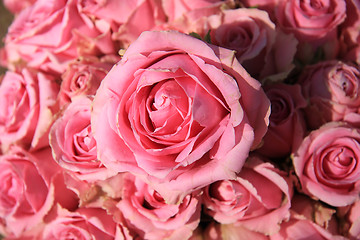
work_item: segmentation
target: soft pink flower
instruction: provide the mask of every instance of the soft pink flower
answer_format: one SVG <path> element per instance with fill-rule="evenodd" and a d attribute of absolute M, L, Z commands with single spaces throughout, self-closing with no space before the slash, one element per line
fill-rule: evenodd
<path fill-rule="evenodd" d="M 317 64 L 306 67 L 303 71 L 298 82 L 302 87 L 302 91 L 305 98 L 308 102 L 308 105 L 305 110 L 305 114 L 308 126 L 312 129 L 316 129 L 326 122 L 343 120 L 345 116 L 350 113 L 356 112 L 360 105 L 360 68 L 357 66 L 352 64 L 334 60 L 335 61 L 324 61 Z"/>
<path fill-rule="evenodd" d="M 306 131 L 306 125 L 302 110 L 307 104 L 302 94 L 300 85 L 289 85 L 287 84 L 279 83 L 265 86 L 264 89 L 271 103 L 271 110 L 270 121 L 268 130 L 263 139 L 263 145 L 256 151 L 263 155 L 275 158 L 286 157 L 298 147 L 302 141 Z"/>
<path fill-rule="evenodd" d="M 121 172 L 128 171 L 140 176 L 149 183 L 170 203 L 176 203 L 192 191 L 203 187 L 212 182 L 233 177 L 239 172 L 250 150 L 257 147 L 267 129 L 269 110 L 269 102 L 258 81 L 250 77 L 236 60 L 232 51 L 207 44 L 200 40 L 178 32 L 145 32 L 127 50 L 121 61 L 112 69 L 101 83 L 94 100 L 92 119 L 92 127 L 97 144 L 99 160 L 107 167 Z"/>
<path fill-rule="evenodd" d="M 100 180 L 104 180 L 111 176 L 115 175 L 116 172 L 108 170 L 97 158 L 97 149 L 96 142 L 92 134 L 90 121 L 91 117 L 91 109 L 92 99 L 85 96 L 79 96 L 70 103 L 54 123 L 51 128 L 50 135 L 50 143 L 55 161 L 63 168 L 67 170 L 76 177 L 81 180 L 85 180 L 89 182 L 94 182 Z"/>
<path fill-rule="evenodd" d="M 123 194 L 122 199 L 115 205 L 122 214 L 129 227 L 143 239 L 188 239 L 197 227 L 200 221 L 201 199 L 199 192 L 195 192 L 185 196 L 181 203 L 177 204 L 167 204 L 160 194 L 157 192 L 150 186 L 138 178 L 130 174 L 126 174 L 124 177 Z"/>
<path fill-rule="evenodd" d="M 301 190 L 306 194 L 322 201 L 336 207 L 349 205 L 356 201 L 359 196 L 360 190 L 360 166 L 359 162 L 360 156 L 360 130 L 344 123 L 338 122 L 331 122 L 312 132 L 305 138 L 297 151 L 293 155 L 293 163 L 296 174 L 298 176 L 301 186 Z"/>
<path fill-rule="evenodd" d="M 300 42 L 317 40 L 319 39 L 323 39 L 331 35 L 344 20 L 346 16 L 346 5 L 345 0 L 320 0 L 314 1 L 284 0 L 280 0 L 276 8 L 276 17 L 278 25 L 287 32 L 291 32 L 294 33 Z"/>
<path fill-rule="evenodd" d="M 40 69 L 44 71 L 60 74 L 64 71 L 68 62 L 80 56 L 112 54 L 116 52 L 109 31 L 99 30 L 90 19 L 78 11 L 76 0 L 38 0 L 35 4 L 27 8 L 18 15 L 10 26 L 7 34 L 5 38 L 5 48 L 6 60 L 9 68 L 14 69 L 25 64 L 33 68 Z"/>
<path fill-rule="evenodd" d="M 104 240 L 111 240 L 115 239 L 117 229 L 117 225 L 113 219 L 113 217 L 107 213 L 104 209 L 98 208 L 80 208 L 75 211 L 71 212 L 58 206 L 55 213 L 53 213 L 52 220 L 48 220 L 45 225 L 41 235 L 41 239 L 81 239 Z"/>
<path fill-rule="evenodd" d="M 291 0 L 279 0 L 275 10 L 276 23 L 278 27 L 287 33 L 293 33 L 299 42 L 296 57 L 301 63 L 310 63 L 317 60 L 320 56 L 326 59 L 335 59 L 339 52 L 339 47 L 338 32 L 340 24 L 343 23 L 346 16 L 346 5 L 345 0 L 311 0 L 307 1 Z"/>
<path fill-rule="evenodd" d="M 17 147 L 13 147 L 8 153 L 0 157 L 0 164 L 1 168 L 0 177 L 0 190 L 1 194 L 0 203 L 0 220 L 1 233 L 9 238 L 14 237 L 18 237 L 36 227 L 43 222 L 45 215 L 48 213 L 55 203 L 59 203 L 63 206 L 72 210 L 76 206 L 77 201 L 74 195 L 66 189 L 60 170 L 52 159 L 50 148 L 46 148 L 42 150 L 31 153 L 31 154 Z"/>
<path fill-rule="evenodd" d="M 61 106 L 67 103 L 71 102 L 71 99 L 77 96 L 82 95 L 95 95 L 96 91 L 100 84 L 102 80 L 115 63 L 101 61 L 96 58 L 83 58 L 74 61 L 69 64 L 66 70 L 62 75 L 62 79 L 61 86 L 59 94 L 59 102 Z"/>
<path fill-rule="evenodd" d="M 224 224 L 233 224 L 245 227 L 253 231 L 259 232 L 268 235 L 278 231 L 280 223 L 288 218 L 292 191 L 292 186 L 289 180 L 286 179 L 285 173 L 275 168 L 272 164 L 262 161 L 259 157 L 251 156 L 235 180 L 224 180 L 213 183 L 206 187 L 204 191 L 203 198 L 205 208 L 204 212 L 211 216 L 218 222 Z"/>
<path fill-rule="evenodd" d="M 242 65 L 254 78 L 261 79 L 273 74 L 278 74 L 284 72 L 288 72 L 293 68 L 292 63 L 296 50 L 297 40 L 291 35 L 287 35 L 275 28 L 275 24 L 270 19 L 267 12 L 257 9 L 240 8 L 221 11 L 220 13 L 209 16 L 207 22 L 210 33 L 212 44 L 231 49 L 236 51 L 236 56 L 238 60 Z"/>
<path fill-rule="evenodd" d="M 111 27 L 113 33 L 112 36 L 114 40 L 119 41 L 120 47 L 125 48 L 130 44 L 144 31 L 150 30 L 157 26 L 157 25 L 165 22 L 166 18 L 161 5 L 161 1 L 155 0 L 94 0 L 79 0 L 79 8 L 81 12 L 94 19 L 97 25 L 101 26 L 105 23 Z"/>
<path fill-rule="evenodd" d="M 52 76 L 30 70 L 25 68 L 20 72 L 15 72 L 7 71 L 1 82 L 0 89 L 0 138 L 1 148 L 5 153 L 11 144 L 19 145 L 27 149 L 33 149 L 48 146 L 48 134 L 49 128 L 52 122 L 53 115 L 57 112 L 56 100 L 59 89 L 59 85 L 56 83 L 56 79 Z"/>

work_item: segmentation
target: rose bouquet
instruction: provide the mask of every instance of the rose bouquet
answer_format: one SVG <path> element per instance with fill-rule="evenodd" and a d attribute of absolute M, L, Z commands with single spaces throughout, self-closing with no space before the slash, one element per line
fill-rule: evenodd
<path fill-rule="evenodd" d="M 360 2 L 356 0 L 126 0 L 3 0 L 3 4 L 15 16 L 3 40 L 3 47 L 0 52 L 0 63 L 7 71 L 1 76 L 0 93 L 0 233 L 4 239 L 239 239 L 360 239 Z"/>

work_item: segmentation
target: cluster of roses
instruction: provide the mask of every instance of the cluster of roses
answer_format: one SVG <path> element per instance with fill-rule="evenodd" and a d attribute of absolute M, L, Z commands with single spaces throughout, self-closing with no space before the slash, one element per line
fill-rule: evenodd
<path fill-rule="evenodd" d="M 360 0 L 224 0 L 3 0 L 4 5 L 14 14 L 14 20 L 10 26 L 0 53 L 2 65 L 7 68 L 0 85 L 0 232 L 6 239 L 269 239 L 360 239 L 360 4 Z"/>

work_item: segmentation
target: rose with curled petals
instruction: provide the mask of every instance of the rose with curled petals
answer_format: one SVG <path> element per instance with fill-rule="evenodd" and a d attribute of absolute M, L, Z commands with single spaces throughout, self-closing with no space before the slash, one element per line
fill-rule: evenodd
<path fill-rule="evenodd" d="M 71 102 L 71 99 L 77 96 L 82 95 L 95 95 L 96 91 L 100 84 L 102 80 L 114 64 L 111 62 L 103 62 L 95 58 L 84 58 L 73 61 L 69 64 L 66 70 L 62 75 L 61 79 L 62 79 L 59 95 L 59 101 L 61 106 L 67 103 Z"/>
<path fill-rule="evenodd" d="M 81 180 L 85 180 L 89 182 L 94 182 L 100 180 L 104 180 L 111 176 L 115 175 L 116 173 L 105 168 L 97 158 L 97 149 L 96 142 L 92 134 L 90 121 L 91 117 L 91 109 L 92 99 L 85 96 L 80 96 L 74 99 L 66 108 L 62 114 L 54 123 L 51 128 L 50 135 L 50 143 L 55 161 L 63 168 L 69 171 L 72 175 Z"/>
<path fill-rule="evenodd" d="M 37 0 L 33 5 L 25 9 L 18 15 L 9 27 L 5 40 L 4 50 L 7 67 L 13 70 L 20 68 L 25 65 L 46 72 L 59 75 L 63 73 L 68 63 L 81 56 L 102 56 L 106 54 L 115 54 L 116 50 L 108 29 L 98 29 L 94 22 L 89 18 L 80 12 L 77 5 L 77 0 Z"/>
<path fill-rule="evenodd" d="M 102 82 L 95 96 L 91 121 L 94 137 L 97 142 L 99 160 L 107 167 L 120 172 L 128 171 L 140 177 L 150 184 L 170 203 L 181 202 L 182 198 L 194 190 L 199 189 L 214 181 L 231 178 L 240 170 L 250 150 L 257 147 L 267 129 L 269 110 L 269 102 L 261 87 L 260 83 L 254 79 L 244 70 L 236 59 L 233 51 L 208 44 L 198 39 L 175 31 L 161 32 L 152 31 L 143 33 L 127 50 L 121 61 L 109 72 Z"/>
<path fill-rule="evenodd" d="M 61 208 L 57 207 L 56 211 L 56 215 L 53 220 L 46 223 L 43 230 L 41 235 L 41 239 L 77 239 L 81 240 L 85 239 L 100 240 L 111 240 L 115 239 L 116 231 L 117 226 L 113 219 L 111 215 L 107 214 L 105 210 L 100 208 L 80 208 L 75 211 L 71 212 Z"/>
<path fill-rule="evenodd" d="M 299 148 L 293 155 L 293 165 L 300 182 L 302 191 L 313 198 L 318 199 L 332 206 L 340 207 L 349 205 L 358 199 L 360 191 L 360 166 L 359 162 L 360 156 L 360 130 L 342 122 L 331 122 L 312 132 L 304 139 Z"/>
<path fill-rule="evenodd" d="M 310 129 L 316 129 L 326 122 L 335 121 L 343 121 L 347 114 L 359 112 L 358 111 L 360 104 L 360 68 L 356 65 L 335 60 L 333 61 L 324 61 L 314 65 L 307 66 L 302 73 L 298 81 L 298 82 L 302 87 L 302 92 L 305 98 L 308 102 L 308 106 L 304 109 L 307 123 Z"/>
<path fill-rule="evenodd" d="M 203 204 L 205 207 L 204 212 L 211 216 L 218 222 L 224 224 L 235 224 L 248 228 L 249 230 L 259 232 L 268 235 L 278 231 L 280 223 L 289 218 L 290 201 L 292 193 L 292 185 L 283 172 L 275 168 L 272 164 L 265 162 L 257 156 L 251 156 L 235 180 L 223 180 L 211 184 L 204 189 Z"/>
<path fill-rule="evenodd" d="M 297 38 L 300 42 L 308 41 L 312 41 L 328 37 L 343 22 L 346 16 L 346 5 L 345 0 L 310 0 L 306 1 L 296 0 L 282 0 L 278 2 L 275 15 L 278 25 L 287 32 L 294 33 Z"/>
<path fill-rule="evenodd" d="M 77 204 L 77 200 L 74 194 L 65 187 L 61 170 L 52 159 L 50 147 L 30 153 L 16 146 L 14 146 L 5 154 L 0 157 L 0 233 L 10 239 L 20 237 L 43 223 L 45 217 L 49 212 L 55 203 L 59 203 L 63 206 L 72 209 Z"/>
<path fill-rule="evenodd" d="M 48 145 L 48 134 L 52 121 L 54 115 L 57 111 L 56 99 L 59 91 L 59 86 L 54 77 L 50 75 L 25 68 L 18 72 L 7 71 L 1 82 L 0 89 L 0 143 L 2 151 L 6 152 L 11 145 L 17 145 L 27 149 L 39 149 Z"/>
<path fill-rule="evenodd" d="M 201 194 L 197 191 L 189 195 L 185 196 L 182 202 L 178 204 L 167 204 L 162 196 L 150 186 L 138 178 L 130 174 L 125 174 L 124 179 L 123 192 L 122 199 L 115 205 L 122 214 L 127 224 L 127 226 L 143 239 L 188 239 L 197 227 L 200 221 L 201 199 Z"/>
<path fill-rule="evenodd" d="M 166 22 L 166 17 L 160 1 L 156 0 L 124 0 L 120 1 L 116 0 L 78 0 L 78 6 L 81 12 L 93 19 L 99 25 L 108 25 L 111 29 L 113 42 L 117 43 L 123 48 L 127 48 L 129 44 L 135 40 L 143 31 L 151 30 L 159 24 Z"/>

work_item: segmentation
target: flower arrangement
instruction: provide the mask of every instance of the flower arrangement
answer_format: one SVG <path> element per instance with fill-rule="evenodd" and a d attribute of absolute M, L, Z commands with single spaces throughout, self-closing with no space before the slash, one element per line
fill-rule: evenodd
<path fill-rule="evenodd" d="M 0 54 L 0 63 L 7 70 L 0 79 L 0 233 L 4 239 L 193 239 L 360 239 L 360 2 L 356 0 L 134 0 L 2 0 L 3 4 L 15 16 L 6 34 Z"/>

